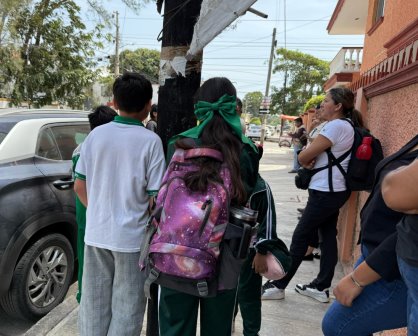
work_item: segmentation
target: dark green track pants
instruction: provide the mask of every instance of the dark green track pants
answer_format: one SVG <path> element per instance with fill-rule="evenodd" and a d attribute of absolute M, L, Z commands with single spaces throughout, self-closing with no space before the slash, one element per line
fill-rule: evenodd
<path fill-rule="evenodd" d="M 250 254 L 245 261 L 242 267 L 241 271 L 237 297 L 240 310 L 243 321 L 243 336 L 257 336 L 261 326 L 261 296 L 262 278 L 259 274 L 255 273 L 252 267 L 252 263 L 255 255 L 255 251 L 251 250 Z"/>
<path fill-rule="evenodd" d="M 200 336 L 230 336 L 236 294 L 236 290 L 228 290 L 220 292 L 216 297 L 210 298 L 201 298 L 183 293 L 163 287 L 161 289 L 159 307 L 160 336 L 196 336 L 196 332 L 198 312 L 200 303 Z"/>

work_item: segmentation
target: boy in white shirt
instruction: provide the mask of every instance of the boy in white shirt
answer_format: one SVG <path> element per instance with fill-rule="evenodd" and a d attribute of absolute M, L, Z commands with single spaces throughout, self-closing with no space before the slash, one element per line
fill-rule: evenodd
<path fill-rule="evenodd" d="M 142 121 L 146 118 L 151 108 L 152 87 L 150 82 L 141 75 L 134 73 L 127 73 L 116 79 L 113 86 L 114 104 L 120 115 L 115 117 L 114 121 L 94 129 L 85 140 L 75 172 L 75 190 L 80 200 L 87 208 L 83 286 L 83 294 L 80 305 L 79 325 L 80 335 L 140 335 L 146 303 L 143 287 L 146 276 L 138 267 L 140 244 L 148 216 L 149 199 L 157 194 L 165 168 L 165 162 L 161 140 L 155 133 L 143 127 Z"/>

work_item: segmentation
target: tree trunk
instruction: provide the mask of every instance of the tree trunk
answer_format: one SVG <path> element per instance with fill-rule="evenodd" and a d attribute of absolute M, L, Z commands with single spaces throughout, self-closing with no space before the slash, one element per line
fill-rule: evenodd
<path fill-rule="evenodd" d="M 163 142 L 164 150 L 167 151 L 167 142 L 173 136 L 196 125 L 196 119 L 194 115 L 193 97 L 201 82 L 201 67 L 202 53 L 192 61 L 186 63 L 186 77 L 179 74 L 174 74 L 170 75 L 168 70 L 160 66 L 160 82 L 158 106 L 158 132 Z M 200 12 L 202 0 L 194 0 L 187 2 L 183 0 L 165 0 L 162 42 L 161 61 L 172 60 L 175 56 L 184 57 L 192 40 L 194 27 Z"/>

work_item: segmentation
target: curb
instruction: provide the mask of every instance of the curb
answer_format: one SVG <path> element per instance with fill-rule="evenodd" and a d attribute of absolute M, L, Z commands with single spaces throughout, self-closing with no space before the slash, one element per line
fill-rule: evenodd
<path fill-rule="evenodd" d="M 70 288 L 66 297 L 63 302 L 59 304 L 51 311 L 47 315 L 42 318 L 26 332 L 23 336 L 33 336 L 46 335 L 56 328 L 59 328 L 67 319 L 71 317 L 73 311 L 78 308 L 78 303 L 75 297 L 75 293 L 77 289 L 77 281 Z"/>

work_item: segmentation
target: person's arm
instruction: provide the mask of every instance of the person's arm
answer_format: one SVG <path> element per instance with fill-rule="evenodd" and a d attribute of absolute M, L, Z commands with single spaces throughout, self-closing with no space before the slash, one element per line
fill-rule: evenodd
<path fill-rule="evenodd" d="M 315 163 L 315 158 L 324 151 L 332 146 L 332 142 L 326 137 L 320 134 L 314 140 L 309 147 L 302 151 L 298 156 L 299 163 L 305 168 L 312 169 Z"/>
<path fill-rule="evenodd" d="M 88 203 L 87 195 L 86 182 L 85 180 L 82 180 L 76 177 L 74 185 L 74 190 L 82 204 L 86 207 L 87 207 Z"/>
<path fill-rule="evenodd" d="M 418 194 L 416 190 L 418 182 L 418 160 L 416 160 L 407 166 L 398 168 L 398 169 L 386 175 L 382 183 L 382 193 L 384 200 L 388 207 L 389 207 L 396 211 L 411 214 L 418 214 Z"/>
<path fill-rule="evenodd" d="M 351 306 L 354 299 L 360 295 L 364 287 L 380 279 L 382 277 L 377 273 L 364 261 L 352 272 L 341 279 L 333 291 L 337 301 L 343 305 L 349 307 Z"/>

